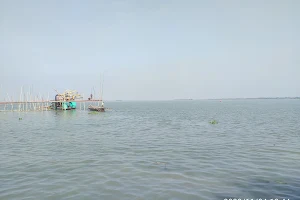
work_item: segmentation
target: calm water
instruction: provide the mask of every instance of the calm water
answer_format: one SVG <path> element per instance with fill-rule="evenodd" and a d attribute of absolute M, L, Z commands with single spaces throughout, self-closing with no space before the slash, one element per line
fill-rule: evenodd
<path fill-rule="evenodd" d="M 104 113 L 92 114 L 87 111 L 54 111 L 21 113 L 0 113 L 0 199 L 158 199 L 222 199 L 231 197 L 242 198 L 279 198 L 300 199 L 300 100 L 237 100 L 233 101 L 177 101 L 155 102 L 107 102 L 106 105 L 114 110 Z M 219 124 L 209 124 L 210 120 L 217 120 Z M 20 115 L 24 120 L 19 120 Z"/>

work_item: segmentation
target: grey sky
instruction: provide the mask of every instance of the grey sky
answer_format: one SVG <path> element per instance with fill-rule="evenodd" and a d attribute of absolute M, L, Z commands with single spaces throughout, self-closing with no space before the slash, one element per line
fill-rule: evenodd
<path fill-rule="evenodd" d="M 143 100 L 186 98 L 218 98 L 241 97 L 282 96 L 300 96 L 300 1 L 276 0 L 227 1 L 175 0 L 117 0 L 104 1 L 55 0 L 51 1 L 29 0 L 0 0 L 0 85 L 0 96 L 2 101 L 6 92 L 17 97 L 23 84 L 27 92 L 32 84 L 35 91 L 46 95 L 49 91 L 51 96 L 55 94 L 54 90 L 75 89 L 82 93 L 89 94 L 93 86 L 99 90 L 100 74 L 105 71 L 104 99 Z"/>

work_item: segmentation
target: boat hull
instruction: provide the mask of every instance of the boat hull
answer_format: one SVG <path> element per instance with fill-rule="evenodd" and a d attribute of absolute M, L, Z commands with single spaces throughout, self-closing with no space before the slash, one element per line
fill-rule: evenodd
<path fill-rule="evenodd" d="M 105 108 L 104 107 L 94 106 L 90 106 L 87 108 L 91 111 L 101 112 L 105 112 Z"/>

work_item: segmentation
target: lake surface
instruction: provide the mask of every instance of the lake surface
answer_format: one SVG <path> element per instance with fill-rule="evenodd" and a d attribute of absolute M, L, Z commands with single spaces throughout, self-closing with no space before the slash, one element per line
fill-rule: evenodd
<path fill-rule="evenodd" d="M 110 199 L 189 199 L 220 200 L 226 198 L 288 198 L 292 200 L 300 199 L 300 100 L 258 100 L 196 101 L 119 102 L 106 102 L 111 111 L 96 114 L 81 110 L 67 111 L 52 111 L 20 113 L 16 112 L 0 112 L 0 199 Z M 210 124 L 211 120 L 216 120 L 219 124 Z"/>

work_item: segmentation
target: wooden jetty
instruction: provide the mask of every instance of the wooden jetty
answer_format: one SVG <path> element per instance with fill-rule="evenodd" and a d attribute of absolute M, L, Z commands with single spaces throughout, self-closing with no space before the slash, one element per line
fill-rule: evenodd
<path fill-rule="evenodd" d="M 79 94 L 76 90 L 66 90 L 65 92 L 61 93 L 54 89 L 56 93 L 54 100 L 49 100 L 49 92 L 47 100 L 40 95 L 32 95 L 32 88 L 29 88 L 29 92 L 25 92 L 22 85 L 21 89 L 20 96 L 18 101 L 14 101 L 12 97 L 11 98 L 7 92 L 7 97 L 4 101 L 0 102 L 0 111 L 35 111 L 58 110 L 68 110 L 77 109 L 84 110 L 87 108 L 92 108 L 96 109 L 102 101 L 101 111 L 105 110 L 102 98 L 103 96 L 103 82 L 104 78 L 102 78 L 102 83 L 101 81 L 99 95 L 98 99 L 93 99 L 93 95 L 91 94 L 88 99 L 84 99 L 83 95 Z M 86 105 L 87 102 L 92 103 L 87 106 Z M 97 102 L 98 106 L 95 105 L 95 102 Z M 0 88 L 2 90 L 2 84 Z M 5 100 L 8 99 L 8 101 Z"/>
<path fill-rule="evenodd" d="M 103 102 L 102 99 L 90 99 L 92 98 L 85 99 L 74 90 L 67 90 L 63 93 L 59 94 L 58 91 L 55 96 L 54 100 L 49 100 L 49 96 L 47 101 L 43 99 L 45 98 L 37 97 L 39 96 L 33 98 L 28 95 L 23 97 L 22 92 L 20 95 L 20 100 L 18 101 L 12 101 L 8 94 L 7 96 L 10 101 L 4 101 L 0 102 L 0 111 L 4 112 L 9 111 L 25 112 L 30 111 L 36 111 L 59 110 L 69 110 L 74 109 L 85 110 L 89 107 L 85 104 L 87 103 L 96 105 L 95 103 L 96 101 L 99 105 L 99 102 Z"/>
<path fill-rule="evenodd" d="M 47 100 L 41 101 L 43 100 L 39 101 L 10 101 L 0 102 L 0 105 L 3 104 L 1 105 L 6 104 L 19 104 L 34 103 L 45 103 L 60 102 L 66 102 L 68 101 L 63 101 Z M 77 103 L 84 102 L 98 102 L 103 100 L 91 99 L 93 100 L 74 100 L 74 102 L 79 102 Z"/>

